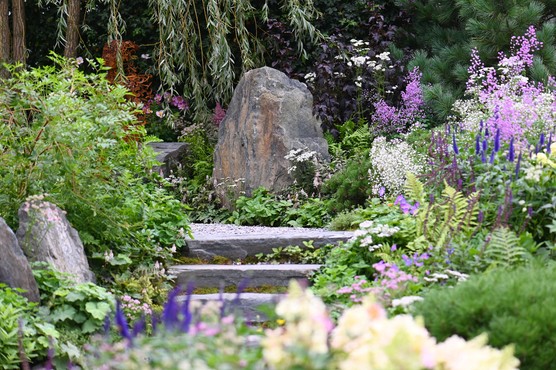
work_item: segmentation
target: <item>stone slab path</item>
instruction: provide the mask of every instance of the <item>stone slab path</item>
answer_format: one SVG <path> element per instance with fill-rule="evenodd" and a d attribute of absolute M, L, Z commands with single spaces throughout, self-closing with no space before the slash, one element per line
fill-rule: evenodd
<path fill-rule="evenodd" d="M 182 286 L 187 286 L 191 281 L 197 289 L 198 288 L 237 286 L 241 284 L 251 287 L 270 286 L 288 286 L 290 279 L 296 279 L 301 280 L 306 279 L 309 274 L 319 269 L 321 265 L 315 264 L 268 264 L 246 265 L 214 265 L 178 265 L 170 268 L 170 274 L 176 276 L 176 283 Z"/>
<path fill-rule="evenodd" d="M 261 253 L 270 254 L 274 248 L 293 245 L 303 247 L 303 242 L 312 241 L 314 246 L 318 247 L 327 244 L 337 244 L 341 241 L 347 241 L 354 233 L 343 231 L 331 231 L 323 229 L 280 227 L 240 226 L 234 225 L 212 224 L 191 224 L 193 239 L 187 240 L 189 256 L 205 259 L 209 259 L 215 256 L 222 256 L 232 260 L 253 256 Z"/>
<path fill-rule="evenodd" d="M 191 224 L 193 239 L 188 239 L 187 256 L 210 260 L 212 258 L 218 256 L 234 260 L 256 255 L 273 253 L 274 248 L 292 245 L 304 248 L 304 242 L 312 241 L 315 248 L 327 244 L 337 244 L 352 237 L 354 232 L 341 232 L 318 229 L 279 227 L 242 226 L 222 224 Z M 306 280 L 309 275 L 320 268 L 320 265 L 272 264 L 254 264 L 218 265 L 208 264 L 206 265 L 176 265 L 170 267 L 170 273 L 176 277 L 176 285 L 184 287 L 191 281 L 198 288 L 214 288 L 221 289 L 226 286 L 273 287 L 283 287 L 289 284 L 290 279 Z M 239 295 L 231 292 L 221 294 L 193 294 L 190 299 L 203 302 L 222 300 L 228 305 L 233 303 L 244 314 L 246 319 L 253 322 L 264 320 L 262 313 L 258 310 L 259 306 L 277 303 L 283 295 L 268 293 L 243 293 Z"/>

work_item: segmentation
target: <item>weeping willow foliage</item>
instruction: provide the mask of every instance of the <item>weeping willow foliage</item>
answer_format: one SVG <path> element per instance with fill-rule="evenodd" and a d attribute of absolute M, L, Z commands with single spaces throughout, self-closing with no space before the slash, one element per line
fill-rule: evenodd
<path fill-rule="evenodd" d="M 257 35 L 247 25 L 267 21 L 269 11 L 267 2 L 259 9 L 255 9 L 251 0 L 150 0 L 149 5 L 152 9 L 154 22 L 158 25 L 159 41 L 156 51 L 157 68 L 163 88 L 173 92 L 183 85 L 182 94 L 190 98 L 197 113 L 201 112 L 211 100 L 223 103 L 230 101 L 236 79 L 236 71 L 244 72 L 250 69 L 263 65 L 264 47 Z M 317 12 L 311 0 L 307 1 L 293 0 L 281 0 L 280 6 L 294 32 L 300 54 L 304 55 L 303 40 L 317 41 L 321 36 L 311 21 L 317 17 Z"/>
<path fill-rule="evenodd" d="M 238 74 L 263 65 L 265 49 L 257 32 L 261 30 L 256 25 L 269 20 L 269 5 L 267 0 L 257 8 L 253 5 L 254 0 L 149 0 L 149 6 L 152 13 L 152 21 L 158 28 L 158 42 L 155 52 L 156 67 L 161 83 L 161 89 L 176 94 L 180 94 L 190 99 L 192 107 L 197 114 L 207 113 L 207 105 L 215 102 L 226 103 L 230 100 Z M 279 0 L 279 9 L 292 29 L 300 55 L 305 58 L 304 41 L 316 42 L 323 37 L 311 22 L 319 16 L 312 0 Z M 108 4 L 110 11 L 108 26 L 108 42 L 125 38 L 125 22 L 118 9 L 121 0 L 85 0 L 82 7 L 88 12 L 94 11 L 97 3 Z M 64 45 L 68 13 L 68 0 L 38 0 L 38 5 L 54 4 L 58 7 L 57 43 Z M 118 55 L 118 70 L 123 71 L 120 54 Z M 120 77 L 125 78 L 122 72 Z"/>

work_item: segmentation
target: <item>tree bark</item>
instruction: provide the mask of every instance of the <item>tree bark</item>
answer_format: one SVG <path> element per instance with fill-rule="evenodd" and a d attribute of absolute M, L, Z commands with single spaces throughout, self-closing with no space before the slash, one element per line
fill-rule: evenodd
<path fill-rule="evenodd" d="M 0 62 L 10 62 L 10 51 L 11 41 L 10 43 L 11 36 L 9 22 L 9 0 L 0 0 Z"/>
<path fill-rule="evenodd" d="M 21 62 L 25 67 L 26 61 L 26 55 L 25 32 L 25 19 L 24 0 L 12 0 L 12 57 L 14 62 Z"/>
<path fill-rule="evenodd" d="M 66 35 L 66 42 L 64 52 L 64 56 L 70 58 L 75 58 L 77 55 L 77 50 L 79 43 L 79 28 L 81 16 L 81 0 L 68 0 L 68 13 Z"/>

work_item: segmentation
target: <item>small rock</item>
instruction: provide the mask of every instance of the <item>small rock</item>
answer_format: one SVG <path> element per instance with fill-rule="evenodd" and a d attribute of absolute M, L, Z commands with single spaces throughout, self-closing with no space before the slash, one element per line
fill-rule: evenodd
<path fill-rule="evenodd" d="M 16 236 L 6 223 L 0 216 L 0 282 L 5 284 L 12 288 L 21 288 L 27 291 L 21 295 L 26 297 L 31 301 L 36 302 L 40 301 L 38 286 L 33 275 L 32 270 L 28 261 L 18 243 Z"/>
<path fill-rule="evenodd" d="M 71 226 L 62 210 L 52 203 L 38 200 L 26 201 L 20 208 L 18 213 L 20 224 L 16 234 L 21 247 L 30 261 L 43 261 L 49 263 L 56 271 L 71 274 L 76 282 L 94 282 L 94 276 L 89 267 L 82 243 L 76 230 Z"/>

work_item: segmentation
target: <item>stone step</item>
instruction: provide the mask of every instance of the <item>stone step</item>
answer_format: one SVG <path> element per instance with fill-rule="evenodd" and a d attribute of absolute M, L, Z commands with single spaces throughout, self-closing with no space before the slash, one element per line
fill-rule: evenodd
<path fill-rule="evenodd" d="M 250 228 L 248 233 L 235 234 L 214 232 L 196 232 L 192 227 L 194 239 L 187 239 L 187 256 L 192 257 L 210 260 L 216 256 L 220 256 L 233 260 L 241 259 L 259 254 L 271 254 L 274 248 L 290 246 L 295 246 L 304 247 L 304 242 L 312 241 L 314 247 L 318 247 L 328 244 L 332 244 L 337 245 L 339 242 L 347 240 L 353 236 L 353 232 L 347 231 L 331 231 L 320 229 L 274 228 L 264 228 L 264 231 L 258 232 L 256 228 Z"/>
<path fill-rule="evenodd" d="M 312 264 L 258 264 L 256 265 L 174 265 L 169 268 L 169 273 L 176 277 L 176 284 L 185 287 L 188 283 L 192 282 L 195 288 L 217 288 L 229 286 L 236 286 L 245 285 L 250 287 L 271 286 L 288 286 L 290 279 L 298 279 L 303 280 L 307 278 L 309 274 L 319 269 L 322 265 Z"/>
<path fill-rule="evenodd" d="M 264 313 L 264 307 L 274 306 L 285 296 L 282 294 L 253 293 L 243 293 L 239 295 L 235 293 L 218 293 L 214 294 L 191 294 L 191 302 L 200 302 L 204 304 L 208 302 L 214 301 L 218 302 L 222 300 L 225 304 L 226 312 L 232 312 L 240 314 L 249 323 L 260 323 L 266 321 L 267 317 Z M 184 302 L 187 296 L 178 296 L 177 298 L 178 302 Z"/>

